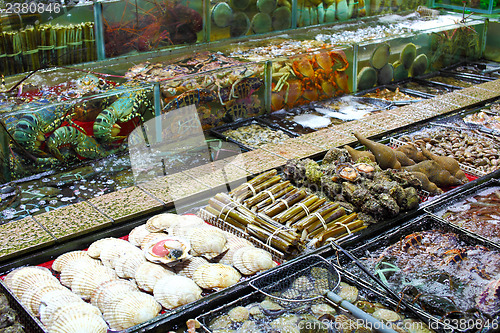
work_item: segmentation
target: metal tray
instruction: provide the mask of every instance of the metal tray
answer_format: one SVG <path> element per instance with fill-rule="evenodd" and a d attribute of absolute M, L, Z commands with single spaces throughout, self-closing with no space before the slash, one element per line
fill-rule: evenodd
<path fill-rule="evenodd" d="M 403 88 L 399 88 L 400 93 L 403 93 L 416 98 L 411 100 L 393 101 L 389 101 L 393 106 L 397 106 L 409 104 L 417 102 L 435 97 L 435 95 L 425 93 L 408 89 Z M 394 85 L 383 85 L 356 93 L 355 96 L 362 96 L 368 93 L 376 92 L 378 90 L 389 89 L 387 90 L 395 91 L 398 87 Z M 378 99 L 379 98 L 371 97 L 370 98 Z M 382 100 L 384 99 L 379 99 Z"/>
<path fill-rule="evenodd" d="M 373 234 L 365 234 L 366 238 L 362 240 L 358 239 L 350 239 L 342 245 L 344 249 L 348 249 L 354 257 L 361 258 L 368 253 L 372 253 L 382 248 L 385 248 L 401 240 L 406 236 L 416 232 L 428 230 L 437 229 L 457 234 L 459 240 L 466 245 L 476 245 L 483 246 L 491 250 L 499 251 L 496 247 L 491 246 L 489 242 L 466 230 L 457 227 L 430 214 L 426 214 L 406 222 L 374 237 Z M 321 255 L 329 256 L 340 266 L 345 268 L 354 266 L 353 262 L 346 256 L 342 253 L 336 251 L 333 247 Z M 444 322 L 439 318 L 426 312 L 429 315 L 436 321 L 442 324 L 444 328 L 452 326 L 454 332 L 467 332 L 451 322 Z M 368 281 L 372 281 L 368 276 L 363 273 L 356 272 L 354 273 Z M 500 325 L 500 311 L 493 316 L 496 321 L 496 324 Z M 425 311 L 415 304 L 410 304 L 411 307 L 419 311 Z M 487 332 L 495 332 L 496 330 L 492 329 Z M 359 245 L 362 241 L 366 242 L 363 245 Z"/>
<path fill-rule="evenodd" d="M 454 74 L 458 74 L 473 78 L 480 78 L 490 80 L 494 80 L 500 77 L 500 66 L 498 63 L 490 62 L 482 62 L 478 61 L 476 62 L 462 62 L 456 65 L 451 66 L 441 70 L 443 72 Z M 469 67 L 470 71 L 474 71 L 474 73 L 469 73 L 460 71 L 460 67 Z"/>
<path fill-rule="evenodd" d="M 464 87 L 448 84 L 433 80 L 434 77 L 439 76 L 454 78 L 458 80 L 467 82 L 473 84 L 479 84 L 495 80 L 487 77 L 477 76 L 470 74 L 451 73 L 446 71 L 439 71 L 438 73 L 430 74 L 430 76 L 420 77 L 418 79 L 424 79 L 435 84 L 443 85 L 449 87 L 453 89 L 463 89 Z"/>
<path fill-rule="evenodd" d="M 437 200 L 424 208 L 424 211 L 432 215 L 436 218 L 444 221 L 448 223 L 452 224 L 441 217 L 438 212 L 451 206 L 482 191 L 492 187 L 500 187 L 500 179 L 490 179 L 490 180 L 471 188 L 469 188 L 454 195 L 450 196 L 445 196 Z M 478 234 L 471 230 L 458 226 L 457 228 L 465 230 L 474 234 L 476 237 L 481 239 L 490 246 L 499 250 L 500 252 L 500 243 L 496 242 Z"/>
<path fill-rule="evenodd" d="M 254 147 L 249 146 L 234 139 L 223 134 L 224 131 L 236 129 L 240 127 L 247 126 L 253 124 L 261 125 L 261 126 L 270 128 L 276 131 L 280 130 L 290 137 L 297 137 L 297 134 L 285 129 L 278 125 L 267 122 L 257 117 L 251 117 L 251 118 L 239 120 L 235 122 L 210 129 L 210 133 L 214 136 L 236 144 L 247 151 L 257 149 Z"/>
<path fill-rule="evenodd" d="M 439 90 L 434 94 L 430 93 L 426 93 L 427 94 L 435 96 L 451 92 L 457 89 L 456 87 L 453 87 L 439 83 L 432 82 L 424 79 L 416 78 L 412 78 L 407 80 L 401 81 L 396 84 L 396 86 L 407 91 L 418 93 L 425 93 L 418 90 L 405 87 L 405 85 L 413 83 L 425 87 L 433 88 Z"/>

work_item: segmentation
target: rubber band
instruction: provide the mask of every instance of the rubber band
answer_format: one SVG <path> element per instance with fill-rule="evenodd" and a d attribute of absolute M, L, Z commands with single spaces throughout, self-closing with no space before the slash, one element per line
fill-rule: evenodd
<path fill-rule="evenodd" d="M 323 218 L 319 212 L 314 212 L 312 215 L 316 216 L 320 221 L 322 224 L 325 230 L 327 229 L 326 221 Z"/>
<path fill-rule="evenodd" d="M 38 46 L 38 49 L 41 50 L 50 50 L 54 49 L 55 46 L 54 45 L 46 46 L 40 45 L 42 46 Z"/>
<path fill-rule="evenodd" d="M 254 197 L 256 194 L 256 192 L 254 188 L 250 183 L 246 182 L 245 183 L 241 184 L 247 186 L 252 192 Z"/>
<path fill-rule="evenodd" d="M 281 198 L 276 200 L 278 201 L 277 202 L 281 201 L 282 202 L 285 204 L 287 210 L 288 209 L 290 208 L 287 201 Z"/>
<path fill-rule="evenodd" d="M 274 204 L 276 200 L 273 194 L 273 193 L 268 190 L 263 190 L 265 191 L 261 191 L 263 192 L 267 194 L 268 194 L 272 201 L 272 204 Z"/>
<path fill-rule="evenodd" d="M 21 54 L 23 52 L 21 51 L 18 52 L 13 54 L 6 54 L 7 57 L 13 57 Z"/>
<path fill-rule="evenodd" d="M 310 212 L 308 208 L 301 202 L 297 203 L 297 205 L 301 207 L 302 207 L 306 214 L 306 216 L 309 216 L 310 214 Z"/>
<path fill-rule="evenodd" d="M 341 223 L 337 223 L 335 224 L 345 228 L 348 234 L 348 235 L 352 234 L 352 233 L 348 226 Z"/>
<path fill-rule="evenodd" d="M 271 242 L 274 237 L 278 234 L 282 232 L 287 230 L 291 230 L 290 228 L 286 226 L 283 226 L 277 229 L 267 238 L 266 243 L 267 246 L 271 247 Z"/>
<path fill-rule="evenodd" d="M 29 55 L 37 53 L 40 50 L 38 49 L 35 49 L 31 50 L 23 51 L 23 55 Z"/>
<path fill-rule="evenodd" d="M 226 220 L 229 215 L 229 214 L 232 210 L 236 208 L 236 206 L 235 206 L 231 208 L 230 208 L 226 214 L 223 220 L 224 223 L 226 223 Z"/>
<path fill-rule="evenodd" d="M 225 208 L 230 205 L 234 203 L 232 202 L 230 202 L 228 203 L 222 207 L 220 211 L 218 217 L 217 215 L 217 219 L 222 219 L 220 218 L 223 213 Z M 236 207 L 234 207 L 232 208 L 228 211 L 228 213 L 234 208 Z M 227 216 L 229 214 L 226 214 L 226 218 Z"/>

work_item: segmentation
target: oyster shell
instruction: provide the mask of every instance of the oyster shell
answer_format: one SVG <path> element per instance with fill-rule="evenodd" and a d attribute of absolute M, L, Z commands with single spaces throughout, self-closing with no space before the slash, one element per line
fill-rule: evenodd
<path fill-rule="evenodd" d="M 190 257 L 181 263 L 175 266 L 178 275 L 185 276 L 192 279 L 195 271 L 199 266 L 209 263 L 205 258 L 201 257 Z"/>
<path fill-rule="evenodd" d="M 185 259 L 189 257 L 190 246 L 188 241 L 184 239 L 178 237 L 172 236 L 168 236 L 168 238 L 164 238 L 160 240 L 156 240 L 147 244 L 144 249 L 144 252 L 146 259 L 152 262 L 165 264 L 172 265 L 176 263 L 181 260 Z"/>
<path fill-rule="evenodd" d="M 201 298 L 202 289 L 192 280 L 186 277 L 174 275 L 172 276 L 166 276 L 159 280 L 156 284 L 153 291 L 154 297 L 162 306 L 168 309 L 172 309 L 195 301 Z"/>
<path fill-rule="evenodd" d="M 123 330 L 156 317 L 161 310 L 161 306 L 152 296 L 142 292 L 137 291 L 125 294 L 109 311 L 106 311 L 105 317 L 113 330 Z"/>
<path fill-rule="evenodd" d="M 50 291 L 46 293 L 41 297 L 39 309 L 39 313 L 41 321 L 47 326 L 52 315 L 58 308 L 66 305 L 73 302 L 84 302 L 77 294 L 72 293 L 69 289 L 65 288 Z"/>
<path fill-rule="evenodd" d="M 75 274 L 72 281 L 71 286 L 72 291 L 81 297 L 86 300 L 90 299 L 93 292 L 98 288 L 100 284 L 106 281 L 117 279 L 116 274 L 114 270 L 108 267 L 102 266 L 95 266 L 88 269 L 79 272 Z"/>
<path fill-rule="evenodd" d="M 131 230 L 128 237 L 128 241 L 132 244 L 138 247 L 140 247 L 141 243 L 144 238 L 145 237 L 151 233 L 146 228 L 146 224 L 142 225 L 138 226 Z"/>
<path fill-rule="evenodd" d="M 156 264 L 149 262 L 143 262 L 138 269 L 135 274 L 135 280 L 139 288 L 145 291 L 149 292 L 153 292 L 155 284 L 163 277 L 171 275 L 175 275 L 175 273 L 158 264 Z"/>
<path fill-rule="evenodd" d="M 71 312 L 67 312 L 60 316 L 59 316 L 58 320 L 52 322 L 52 323 L 49 327 L 49 331 L 52 333 L 77 333 L 82 332 L 105 333 L 108 331 L 108 326 L 101 316 L 96 314 L 91 313 Z"/>
<path fill-rule="evenodd" d="M 343 179 L 350 181 L 354 181 L 358 179 L 359 177 L 359 173 L 355 167 L 348 163 L 341 163 L 336 166 L 336 172 L 337 176 Z"/>
<path fill-rule="evenodd" d="M 171 227 L 174 223 L 182 222 L 183 218 L 181 215 L 174 214 L 170 213 L 159 214 L 154 216 L 147 220 L 146 225 L 146 229 L 150 232 L 155 233 L 163 231 Z"/>
<path fill-rule="evenodd" d="M 239 249 L 234 253 L 233 258 L 233 265 L 244 275 L 251 275 L 261 271 L 269 269 L 275 266 L 275 264 L 270 253 L 266 251 L 252 246 L 253 247 L 244 247 Z"/>
<path fill-rule="evenodd" d="M 88 249 L 87 252 L 88 255 L 93 258 L 99 258 L 100 256 L 101 251 L 103 247 L 110 243 L 129 243 L 126 241 L 121 239 L 115 238 L 109 237 L 111 238 L 104 238 L 96 241 L 91 244 Z"/>
<path fill-rule="evenodd" d="M 117 274 L 120 278 L 135 278 L 135 273 L 138 268 L 142 263 L 146 262 L 145 256 L 142 250 L 137 248 L 136 247 L 137 251 L 131 251 L 126 253 L 118 258 L 115 262 L 115 270 Z"/>
<path fill-rule="evenodd" d="M 252 243 L 247 240 L 243 238 L 239 237 L 232 235 L 234 236 L 227 237 L 227 245 L 229 249 L 226 253 L 225 252 L 219 261 L 219 263 L 220 263 L 228 265 L 233 265 L 233 256 L 235 252 L 239 249 L 243 247 L 252 247 L 253 245 Z"/>
<path fill-rule="evenodd" d="M 191 254 L 195 256 L 202 256 L 209 260 L 214 258 L 224 252 L 228 249 L 226 245 L 227 241 L 225 234 L 221 231 L 214 227 L 209 228 L 196 228 L 190 229 L 191 233 L 189 237 L 189 241 L 191 245 Z"/>
<path fill-rule="evenodd" d="M 138 291 L 137 285 L 131 281 L 126 280 L 122 279 L 116 279 L 103 282 L 97 287 L 91 295 L 91 304 L 99 308 L 103 313 L 113 302 L 113 298 L 116 296 L 125 294 L 129 292 Z"/>
<path fill-rule="evenodd" d="M 74 260 L 65 265 L 62 270 L 60 276 L 60 280 L 61 284 L 65 286 L 70 288 L 74 277 L 78 272 L 93 268 L 94 267 L 103 267 L 102 263 L 98 260 L 93 259 L 90 257 L 83 257 L 80 259 Z"/>
<path fill-rule="evenodd" d="M 367 163 L 358 163 L 354 165 L 354 167 L 358 172 L 367 174 L 375 172 L 375 168 L 374 166 Z"/>
<path fill-rule="evenodd" d="M 54 261 L 52 265 L 52 269 L 57 272 L 61 272 L 64 266 L 71 262 L 71 261 L 83 258 L 90 258 L 87 253 L 87 251 L 72 251 L 63 254 L 57 257 Z"/>
<path fill-rule="evenodd" d="M 241 276 L 237 270 L 230 266 L 222 264 L 215 264 L 210 263 L 199 266 L 196 270 L 193 275 L 193 279 L 199 287 L 206 289 L 226 288 L 237 283 L 240 280 Z"/>

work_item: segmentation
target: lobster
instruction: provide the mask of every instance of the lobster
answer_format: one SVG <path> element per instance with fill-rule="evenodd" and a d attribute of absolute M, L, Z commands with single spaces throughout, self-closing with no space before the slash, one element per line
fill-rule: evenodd
<path fill-rule="evenodd" d="M 144 122 L 143 115 L 139 112 L 142 107 L 153 110 L 153 106 L 148 97 L 148 93 L 152 91 L 152 89 L 148 89 L 132 90 L 128 85 L 124 85 L 117 88 L 117 89 L 131 89 L 123 93 L 108 107 L 101 112 L 97 117 L 93 125 L 94 137 L 101 142 L 109 142 L 126 138 L 126 136 L 118 136 L 121 128 L 116 122 L 124 123 L 138 117 Z"/>

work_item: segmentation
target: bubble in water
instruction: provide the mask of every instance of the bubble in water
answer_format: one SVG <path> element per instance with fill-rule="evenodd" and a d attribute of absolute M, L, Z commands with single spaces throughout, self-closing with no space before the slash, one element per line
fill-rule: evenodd
<path fill-rule="evenodd" d="M 110 184 L 108 185 L 113 184 L 114 184 L 114 180 L 110 179 L 106 181 L 106 184 Z"/>
<path fill-rule="evenodd" d="M 82 190 L 86 190 L 88 188 L 84 186 L 82 186 L 78 187 Z"/>

